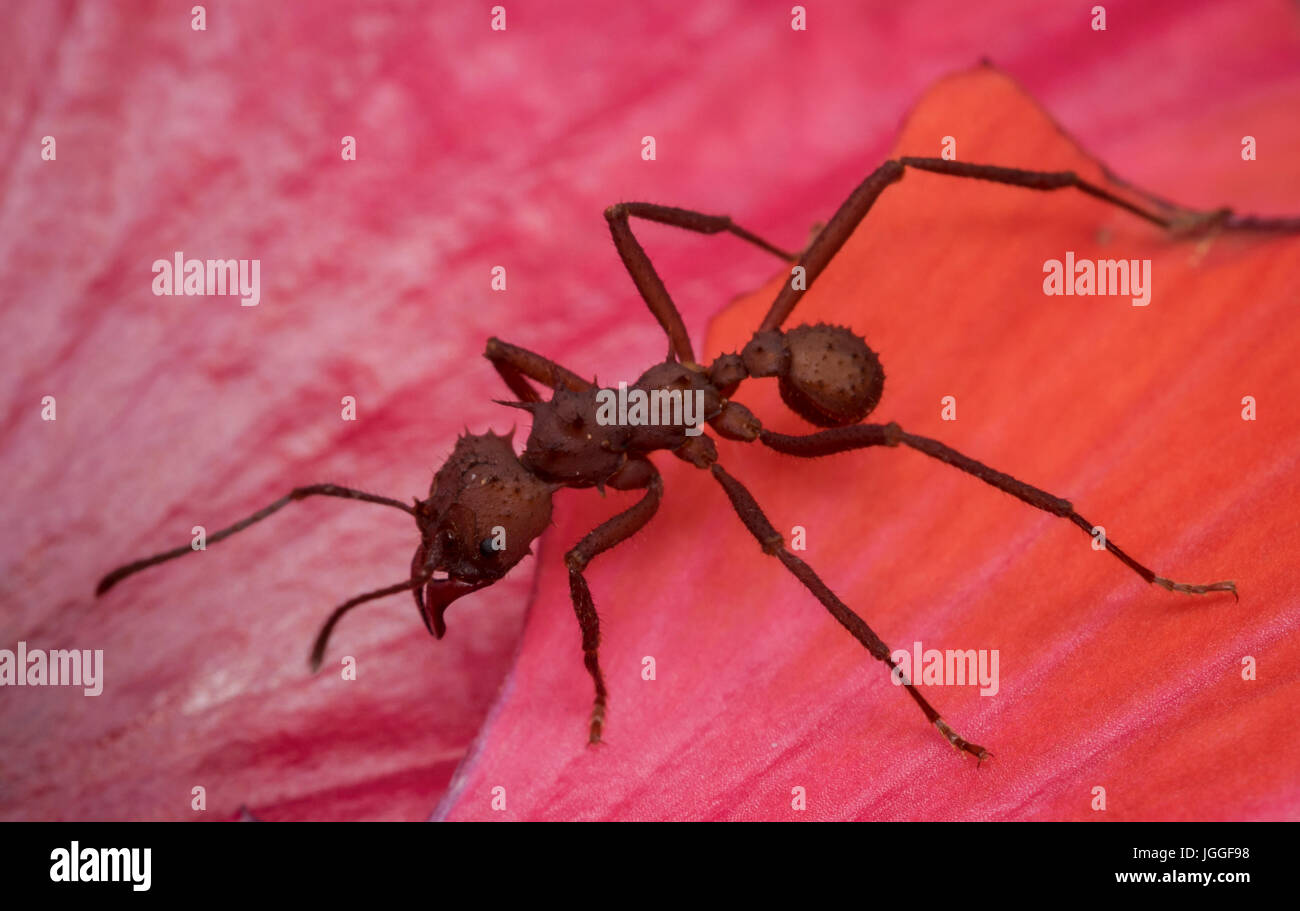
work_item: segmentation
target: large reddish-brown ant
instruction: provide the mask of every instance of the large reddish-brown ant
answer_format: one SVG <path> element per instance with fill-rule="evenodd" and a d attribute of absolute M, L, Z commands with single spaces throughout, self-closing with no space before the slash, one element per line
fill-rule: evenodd
<path fill-rule="evenodd" d="M 604 212 L 616 246 L 639 291 L 670 340 L 669 358 L 645 372 L 633 389 L 703 396 L 707 424 L 721 437 L 764 445 L 798 457 L 816 457 L 870 446 L 909 446 L 974 476 L 1042 510 L 1069 519 L 1090 535 L 1094 526 L 1074 511 L 1071 503 L 986 466 L 934 440 L 906 433 L 896 424 L 861 424 L 881 398 L 884 376 L 878 357 L 852 330 L 822 324 L 782 330 L 787 318 L 887 186 L 903 178 L 906 167 L 1044 191 L 1073 187 L 1166 229 L 1183 232 L 1207 229 L 1300 230 L 1300 219 L 1259 219 L 1220 211 L 1198 214 L 1147 196 L 1137 204 L 1065 172 L 1041 172 L 906 156 L 886 162 L 858 186 L 800 256 L 787 253 L 722 217 L 647 203 L 619 203 Z M 913 699 L 953 746 L 984 760 L 989 752 L 957 735 L 895 665 L 889 648 L 784 542 L 749 491 L 719 464 L 713 440 L 680 423 L 663 426 L 618 424 L 597 420 L 597 386 L 545 357 L 491 337 L 484 352 L 519 401 L 504 403 L 531 411 L 533 424 L 523 453 L 516 457 L 509 435 L 460 436 L 448 461 L 436 472 L 427 498 L 412 504 L 331 484 L 303 486 L 206 540 L 213 544 L 263 519 L 293 501 L 319 494 L 387 505 L 413 515 L 421 536 L 407 580 L 352 598 L 329 615 L 310 652 L 312 669 L 318 669 L 333 627 L 349 609 L 368 601 L 410 589 L 428 630 L 439 639 L 445 634 L 444 612 L 455 599 L 500 580 L 525 554 L 550 521 L 552 494 L 563 487 L 646 491 L 636 504 L 597 527 L 566 554 L 571 595 L 581 630 L 585 664 L 596 686 L 588 739 L 600 742 L 607 694 L 598 658 L 599 622 L 583 571 L 594 557 L 629 538 L 649 522 L 661 501 L 662 481 L 648 454 L 664 449 L 714 476 L 747 528 L 830 612 L 875 657 L 899 675 Z M 629 225 L 631 216 L 708 234 L 726 231 L 793 263 L 798 279 L 785 284 L 756 332 L 739 354 L 724 354 L 707 366 L 697 363 L 682 318 Z M 799 436 L 772 433 L 732 395 L 748 377 L 777 377 L 782 400 L 798 415 L 827 430 Z M 1233 581 L 1189 585 L 1162 578 L 1105 538 L 1105 548 L 1149 582 L 1183 593 L 1237 592 Z M 100 596 L 130 574 L 191 552 L 186 545 L 115 569 L 97 584 Z M 553 397 L 544 402 L 529 380 L 550 388 Z"/>

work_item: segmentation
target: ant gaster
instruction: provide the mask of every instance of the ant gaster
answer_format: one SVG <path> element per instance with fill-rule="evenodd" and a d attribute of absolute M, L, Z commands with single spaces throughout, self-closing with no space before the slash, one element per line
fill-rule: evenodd
<path fill-rule="evenodd" d="M 903 431 L 896 423 L 861 424 L 881 399 L 884 375 L 879 359 L 860 336 L 846 328 L 821 324 L 782 328 L 807 288 L 811 287 L 886 187 L 900 180 L 908 168 L 1044 191 L 1072 187 L 1179 235 L 1209 229 L 1300 230 L 1300 219 L 1265 219 L 1233 215 L 1229 210 L 1195 213 L 1144 194 L 1139 205 L 1067 172 L 1031 171 L 937 159 L 906 157 L 886 162 L 860 184 L 800 255 L 789 254 L 733 223 L 730 218 L 646 203 L 618 203 L 605 211 L 616 248 L 649 309 L 669 337 L 669 358 L 645 372 L 633 388 L 703 393 L 707 425 L 721 438 L 760 443 L 791 456 L 810 458 L 874 446 L 908 446 L 974 476 L 1036 508 L 1070 520 L 1090 535 L 1093 525 L 1074 511 L 1071 503 L 982 464 L 937 441 Z M 876 659 L 895 671 L 925 715 L 954 747 L 983 760 L 989 752 L 959 736 L 906 678 L 883 641 L 784 542 L 747 488 L 723 468 L 709 435 L 687 435 L 683 426 L 620 426 L 597 421 L 596 384 L 542 356 L 491 337 L 484 352 L 519 401 L 502 403 L 531 411 L 532 426 L 522 455 L 516 455 L 509 435 L 464 435 L 435 475 L 427 497 L 412 504 L 331 484 L 300 487 L 241 521 L 208 537 L 212 544 L 263 519 L 290 503 L 316 494 L 392 506 L 413 516 L 420 534 L 407 580 L 351 598 L 332 613 L 315 640 L 310 665 L 318 670 L 333 626 L 355 605 L 410 590 L 428 630 L 439 639 L 445 634 L 444 614 L 452 601 L 502 579 L 549 524 L 553 492 L 563 487 L 645 491 L 639 502 L 589 532 L 566 556 L 572 602 L 580 625 L 585 664 L 596 688 L 588 741 L 601 741 L 607 693 L 598 657 L 599 621 L 583 571 L 592 559 L 635 534 L 653 518 L 662 496 L 662 480 L 648 454 L 662 449 L 713 475 L 764 553 L 777 558 Z M 724 354 L 707 366 L 697 363 L 683 320 L 628 223 L 631 216 L 705 234 L 730 233 L 794 264 L 803 281 L 787 281 L 749 343 L 738 353 Z M 733 397 L 742 382 L 751 377 L 777 377 L 782 400 L 798 415 L 825 430 L 798 436 L 773 433 Z M 1237 592 L 1233 581 L 1188 585 L 1161 577 L 1125 553 L 1107 536 L 1104 547 L 1149 583 L 1183 593 Z M 192 552 L 188 545 L 119 567 L 100 580 L 97 595 L 139 570 Z M 551 399 L 543 401 L 532 381 L 550 389 Z"/>

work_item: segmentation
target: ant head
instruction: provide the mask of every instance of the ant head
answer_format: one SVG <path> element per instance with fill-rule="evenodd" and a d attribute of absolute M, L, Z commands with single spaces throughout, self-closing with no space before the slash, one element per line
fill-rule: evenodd
<path fill-rule="evenodd" d="M 412 579 L 428 575 L 427 583 L 412 589 L 426 626 L 439 640 L 445 634 L 444 611 L 457 598 L 498 581 L 531 550 L 530 544 L 550 523 L 552 495 L 558 486 L 544 482 L 527 471 L 516 456 L 511 443 L 513 433 L 505 435 L 460 436 L 448 461 L 436 472 L 427 499 L 415 502 L 415 517 L 423 537 L 411 564 Z"/>

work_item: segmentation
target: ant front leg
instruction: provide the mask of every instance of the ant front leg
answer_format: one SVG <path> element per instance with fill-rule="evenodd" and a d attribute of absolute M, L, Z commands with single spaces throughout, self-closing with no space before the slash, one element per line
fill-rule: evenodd
<path fill-rule="evenodd" d="M 566 368 L 551 360 L 528 350 L 491 337 L 486 344 L 485 357 L 489 359 L 499 374 L 521 402 L 540 402 L 540 396 L 527 380 L 532 379 L 552 389 L 563 387 L 574 392 L 581 392 L 592 385 Z"/>
<path fill-rule="evenodd" d="M 1300 231 L 1300 217 L 1265 218 L 1235 215 L 1228 209 L 1199 212 L 1156 199 L 1149 194 L 1126 187 L 1151 202 L 1151 208 L 1138 205 L 1101 187 L 1084 180 L 1072 171 L 1052 172 L 1020 169 L 925 157 L 902 157 L 884 162 L 856 188 L 800 257 L 798 265 L 804 269 L 804 280 L 799 286 L 787 281 L 758 328 L 762 331 L 780 328 L 805 293 L 862 221 L 885 188 L 903 178 L 906 168 L 1042 191 L 1072 188 L 1129 212 L 1155 225 L 1177 234 L 1192 234 L 1205 229 L 1220 227 L 1235 230 L 1288 232 Z"/>
<path fill-rule="evenodd" d="M 977 764 L 992 757 L 986 749 L 959 736 L 917 690 L 891 656 L 891 651 L 866 622 L 836 596 L 810 566 L 785 547 L 783 537 L 771 524 L 747 488 L 723 469 L 719 464 L 713 463 L 709 469 L 726 493 L 736 512 L 767 554 L 776 556 L 781 562 L 872 655 L 890 667 L 926 716 L 953 747 L 976 757 Z"/>
<path fill-rule="evenodd" d="M 601 743 L 606 706 L 607 692 L 598 657 L 600 638 L 599 618 L 583 571 L 594 557 L 629 538 L 649 522 L 658 509 L 663 489 L 660 475 L 647 460 L 653 473 L 649 479 L 645 496 L 630 508 L 603 523 L 591 532 L 566 554 L 572 603 L 581 629 L 585 665 L 594 682 L 595 696 L 590 721 L 589 744 Z"/>
<path fill-rule="evenodd" d="M 693 349 L 682 318 L 646 253 L 631 231 L 629 217 L 635 217 L 710 235 L 726 231 L 785 260 L 793 262 L 798 259 L 797 255 L 785 251 L 732 222 L 729 216 L 708 215 L 689 210 L 647 203 L 629 202 L 610 206 L 605 213 L 615 245 L 629 273 L 650 310 L 666 332 L 673 350 L 682 363 L 694 363 Z"/>
<path fill-rule="evenodd" d="M 1300 216 L 1269 216 L 1239 215 L 1226 207 L 1208 211 L 1201 211 L 1189 209 L 1135 185 L 1114 173 L 1107 165 L 1098 162 L 1108 182 L 1144 200 L 1154 208 L 1169 214 L 1173 230 L 1194 232 L 1202 228 L 1221 227 L 1229 230 L 1288 233 L 1300 232 Z"/>
<path fill-rule="evenodd" d="M 802 457 L 816 457 L 878 445 L 897 446 L 901 443 L 948 464 L 1020 499 L 1033 507 L 1070 520 L 1091 536 L 1094 526 L 1075 511 L 1071 502 L 1053 495 L 968 457 L 938 441 L 904 432 L 896 423 L 884 425 L 854 425 L 801 436 L 789 436 L 761 430 L 759 438 L 764 444 L 780 452 Z M 1171 591 L 1193 594 L 1228 591 L 1237 597 L 1236 585 L 1230 580 L 1204 584 L 1180 583 L 1161 577 L 1129 556 L 1106 536 L 1104 540 L 1107 549 L 1149 583 L 1157 584 Z"/>

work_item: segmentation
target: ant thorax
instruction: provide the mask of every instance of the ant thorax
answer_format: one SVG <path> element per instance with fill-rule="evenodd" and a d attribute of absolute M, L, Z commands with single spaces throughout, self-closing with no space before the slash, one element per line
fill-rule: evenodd
<path fill-rule="evenodd" d="M 558 388 L 549 402 L 522 403 L 533 415 L 533 424 L 521 459 L 528 470 L 549 481 L 577 488 L 601 485 L 621 486 L 614 480 L 627 461 L 656 450 L 675 450 L 701 433 L 704 425 L 722 411 L 722 400 L 717 390 L 703 373 L 671 360 L 651 367 L 631 387 L 624 381 L 613 387 L 594 387 L 578 392 Z"/>

